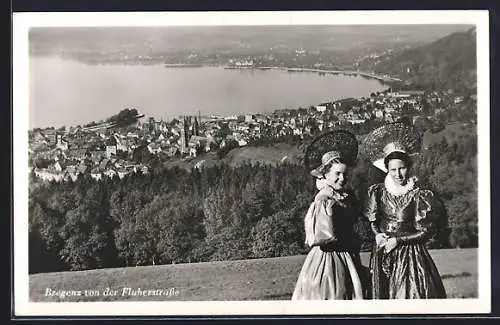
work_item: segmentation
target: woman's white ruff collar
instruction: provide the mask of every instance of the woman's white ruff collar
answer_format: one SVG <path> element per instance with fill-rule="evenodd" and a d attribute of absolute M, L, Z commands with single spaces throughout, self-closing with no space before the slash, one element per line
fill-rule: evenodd
<path fill-rule="evenodd" d="M 407 185 L 401 186 L 395 183 L 391 176 L 388 173 L 385 178 L 384 184 L 387 191 L 393 195 L 398 196 L 404 195 L 413 189 L 418 179 L 414 176 L 409 178 L 406 184 Z"/>

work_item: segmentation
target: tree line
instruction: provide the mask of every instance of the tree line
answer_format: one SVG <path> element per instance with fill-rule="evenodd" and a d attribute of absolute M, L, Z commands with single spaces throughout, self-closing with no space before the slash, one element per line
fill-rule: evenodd
<path fill-rule="evenodd" d="M 29 193 L 29 273 L 114 267 L 286 256 L 307 253 L 304 243 L 303 218 L 316 192 L 314 180 L 301 163 L 286 162 L 278 165 L 254 164 L 247 163 L 234 167 L 224 164 L 189 171 L 181 168 L 156 169 L 150 174 L 131 174 L 121 180 L 116 177 L 97 182 L 82 174 L 76 181 L 40 183 L 31 175 Z M 442 199 L 447 210 L 440 222 L 440 231 L 430 247 L 477 247 L 477 164 L 475 135 L 464 135 L 450 142 L 445 139 L 430 146 L 416 158 L 414 168 L 422 183 L 436 192 Z M 381 181 L 384 175 L 371 166 L 362 156 L 349 177 L 349 184 L 362 203 L 369 185 Z M 373 240 L 367 221 L 361 216 L 355 226 L 364 250 L 370 250 Z"/>

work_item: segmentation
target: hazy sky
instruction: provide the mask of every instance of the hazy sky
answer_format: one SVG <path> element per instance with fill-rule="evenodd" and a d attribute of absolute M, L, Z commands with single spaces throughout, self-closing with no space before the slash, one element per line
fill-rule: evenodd
<path fill-rule="evenodd" d="M 83 49 L 87 50 L 98 49 L 113 49 L 136 45 L 140 45 L 149 50 L 162 51 L 180 51 L 196 49 L 210 51 L 244 48 L 260 50 L 267 50 L 271 47 L 281 45 L 292 48 L 299 47 L 322 49 L 345 49 L 373 46 L 379 44 L 415 43 L 430 42 L 457 31 L 463 31 L 473 27 L 464 25 L 374 25 L 352 26 L 333 26 L 240 26 L 222 27 L 218 26 L 162 27 L 84 27 L 33 28 L 30 32 L 30 40 L 32 48 L 47 50 L 62 47 L 69 49 Z"/>

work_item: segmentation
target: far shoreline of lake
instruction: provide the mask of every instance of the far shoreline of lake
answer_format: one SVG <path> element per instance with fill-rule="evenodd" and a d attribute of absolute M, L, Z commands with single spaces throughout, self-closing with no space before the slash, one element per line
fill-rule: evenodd
<path fill-rule="evenodd" d="M 277 66 L 236 66 L 220 64 L 198 63 L 167 63 L 157 60 L 151 60 L 139 61 L 135 60 L 127 61 L 102 61 L 90 62 L 73 58 L 66 58 L 55 55 L 37 55 L 33 57 L 56 57 L 65 60 L 70 60 L 90 65 L 104 66 L 108 65 L 147 66 L 162 65 L 167 68 L 190 68 L 211 67 L 215 67 L 227 69 L 256 70 L 275 70 L 291 72 L 308 72 L 322 74 L 329 74 L 349 76 L 360 76 L 377 80 L 384 84 L 390 82 L 401 82 L 401 79 L 386 75 L 382 75 L 359 70 L 335 70 L 312 68 L 297 67 Z"/>

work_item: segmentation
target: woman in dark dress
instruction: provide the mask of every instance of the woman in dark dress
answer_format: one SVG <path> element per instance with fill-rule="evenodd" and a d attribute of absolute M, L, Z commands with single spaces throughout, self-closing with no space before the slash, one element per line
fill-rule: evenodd
<path fill-rule="evenodd" d="M 358 218 L 359 208 L 357 201 L 353 193 L 345 188 L 347 181 L 348 169 L 357 155 L 357 141 L 354 135 L 345 131 L 338 131 L 329 133 L 317 138 L 309 148 L 307 157 L 315 156 L 320 159 L 319 166 L 309 171 L 315 177 L 318 191 L 306 214 L 304 221 L 306 239 L 305 242 L 311 249 L 307 255 L 300 273 L 293 293 L 292 300 L 338 300 L 363 299 L 362 279 L 359 274 L 361 264 L 359 256 L 359 242 L 354 231 L 354 224 Z"/>
<path fill-rule="evenodd" d="M 384 147 L 382 159 L 377 159 L 373 164 L 387 173 L 384 182 L 370 186 L 364 213 L 370 222 L 371 228 L 375 235 L 376 244 L 373 251 L 370 264 L 372 275 L 372 299 L 419 299 L 446 298 L 445 290 L 439 273 L 425 245 L 435 232 L 438 213 L 443 210 L 433 192 L 419 187 L 416 183 L 417 179 L 409 176 L 411 168 L 411 158 L 403 144 L 396 142 L 391 142 Z"/>

